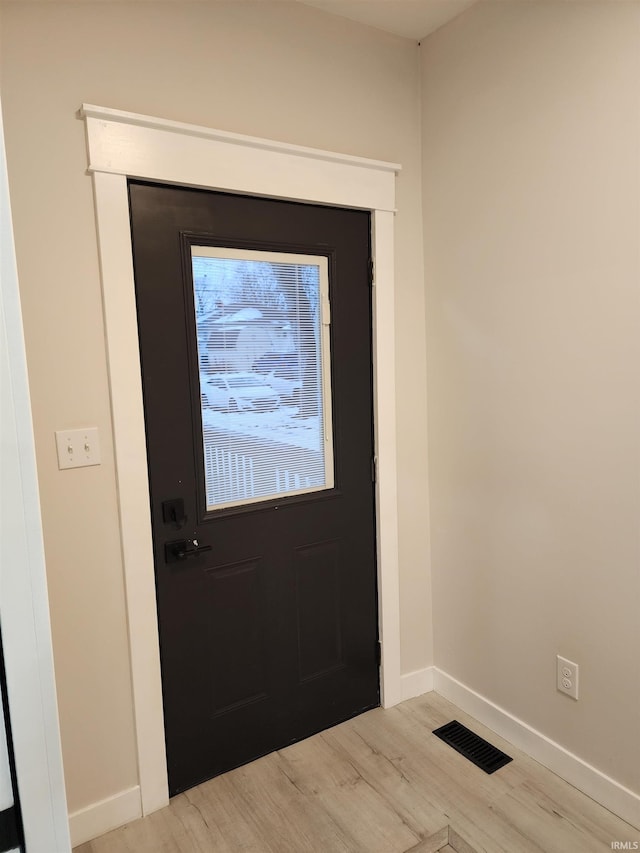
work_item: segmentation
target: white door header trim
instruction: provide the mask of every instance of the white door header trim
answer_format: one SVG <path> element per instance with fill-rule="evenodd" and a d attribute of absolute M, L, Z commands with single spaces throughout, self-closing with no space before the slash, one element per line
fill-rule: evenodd
<path fill-rule="evenodd" d="M 83 104 L 78 114 L 82 118 L 89 118 L 132 126 L 137 126 L 169 131 L 173 133 L 219 141 L 251 148 L 289 153 L 301 157 L 343 163 L 356 167 L 396 173 L 402 169 L 400 164 L 361 157 L 271 140 L 175 121 L 87 104 Z"/>
<path fill-rule="evenodd" d="M 86 121 L 90 173 L 108 173 L 149 180 L 182 184 L 187 186 L 224 189 L 239 193 L 372 210 L 394 211 L 395 205 L 395 174 L 400 167 L 395 164 L 320 151 L 313 149 L 144 116 L 86 106 L 79 111 Z"/>

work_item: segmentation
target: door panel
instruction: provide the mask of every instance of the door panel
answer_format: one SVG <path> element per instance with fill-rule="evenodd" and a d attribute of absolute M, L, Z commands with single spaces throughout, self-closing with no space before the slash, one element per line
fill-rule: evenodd
<path fill-rule="evenodd" d="M 369 213 L 148 184 L 130 181 L 131 218 L 147 439 L 170 794 L 337 723 L 379 703 L 374 507 L 371 463 L 373 451 L 371 346 L 370 231 Z M 314 408 L 291 399 L 285 374 L 281 393 L 264 392 L 261 382 L 283 355 L 295 351 L 298 361 L 297 382 L 310 393 L 320 362 L 303 361 L 300 339 L 312 327 L 313 305 L 296 314 L 295 303 L 310 293 L 274 281 L 275 303 L 262 290 L 250 297 L 231 286 L 210 312 L 209 327 L 233 326 L 245 343 L 220 357 L 217 330 L 205 344 L 195 325 L 203 316 L 195 255 L 268 253 L 272 264 L 285 264 L 294 255 L 326 268 L 331 326 L 317 306 L 332 358 L 324 360 L 327 392 Z M 332 442 L 327 481 L 316 491 L 300 479 L 309 451 L 299 434 L 318 423 L 324 409 L 321 433 Z M 247 469 L 257 446 L 264 457 L 282 460 L 274 493 L 249 496 Z M 212 379 L 229 388 L 229 376 L 240 374 L 252 385 L 238 411 L 213 407 L 205 389 Z M 218 479 L 227 476 L 240 498 L 213 499 Z"/>
<path fill-rule="evenodd" d="M 341 562 L 338 542 L 333 541 L 314 544 L 297 549 L 294 559 L 296 586 L 296 599 L 298 630 L 299 676 L 301 682 L 344 668 L 346 664 L 344 657 L 341 626 L 343 621 L 340 575 Z"/>

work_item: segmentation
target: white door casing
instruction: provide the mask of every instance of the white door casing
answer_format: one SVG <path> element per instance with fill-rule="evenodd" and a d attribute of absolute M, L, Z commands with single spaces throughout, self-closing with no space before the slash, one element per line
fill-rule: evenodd
<path fill-rule="evenodd" d="M 167 804 L 168 795 L 146 448 L 127 184 L 127 177 L 222 191 L 369 210 L 372 215 L 372 248 L 375 271 L 373 301 L 374 406 L 375 451 L 377 458 L 376 507 L 380 641 L 382 646 L 381 693 L 384 708 L 401 701 L 396 461 L 394 293 L 394 239 L 395 177 L 400 165 L 354 157 L 83 104 L 79 116 L 87 122 L 88 172 L 93 176 L 107 348 L 115 458 L 127 604 L 142 814 L 147 814 Z"/>

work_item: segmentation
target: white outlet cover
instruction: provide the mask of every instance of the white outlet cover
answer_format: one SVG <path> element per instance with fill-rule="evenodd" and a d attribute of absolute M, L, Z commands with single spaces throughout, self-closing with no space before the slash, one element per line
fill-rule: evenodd
<path fill-rule="evenodd" d="M 579 665 L 576 663 L 557 655 L 557 689 L 577 701 L 579 697 L 578 692 Z"/>
<path fill-rule="evenodd" d="M 55 432 L 58 460 L 58 466 L 60 470 L 64 469 L 99 465 L 101 461 L 98 431 L 97 427 L 68 430 L 61 430 Z"/>

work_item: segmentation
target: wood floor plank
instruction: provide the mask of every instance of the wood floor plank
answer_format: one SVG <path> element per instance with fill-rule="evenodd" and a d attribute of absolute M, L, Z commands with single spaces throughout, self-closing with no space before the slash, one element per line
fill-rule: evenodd
<path fill-rule="evenodd" d="M 457 830 L 451 826 L 449 828 L 449 843 L 452 849 L 457 853 L 477 853 L 476 848 L 468 842 L 468 840 L 461 836 Z"/>
<path fill-rule="evenodd" d="M 208 822 L 214 822 L 220 834 L 221 840 L 211 849 L 221 853 L 234 853 L 239 849 L 247 853 L 266 853 L 269 849 L 254 826 L 239 811 L 235 797 L 226 791 L 222 793 L 208 790 L 201 785 L 194 789 L 185 793 L 190 802 L 205 816 Z"/>
<path fill-rule="evenodd" d="M 167 808 L 76 848 L 74 853 L 437 853 L 595 853 L 611 849 L 611 841 L 640 842 L 640 833 L 432 692 L 388 710 L 376 709 L 334 728 L 205 783 L 173 799 Z M 455 718 L 515 759 L 492 775 L 486 774 L 433 735 L 432 729 Z"/>
<path fill-rule="evenodd" d="M 229 774 L 229 785 L 237 807 L 242 810 L 244 820 L 261 839 L 264 851 L 272 850 L 277 853 L 313 853 L 319 843 L 326 845 L 326 849 L 346 853 L 353 849 L 352 834 L 346 830 L 325 810 L 314 792 L 306 791 L 292 778 L 287 761 L 279 752 L 273 754 Z"/>
<path fill-rule="evenodd" d="M 572 813 L 561 804 L 551 800 L 542 792 L 530 786 L 522 786 L 494 804 L 494 812 L 510 822 L 548 853 L 563 853 L 573 845 L 582 853 L 598 853 L 598 851 L 611 850 L 611 837 L 605 832 L 595 834 L 586 828 L 586 822 L 581 815 Z"/>
<path fill-rule="evenodd" d="M 403 773 L 393 755 L 389 756 L 380 750 L 376 744 L 362 734 L 355 722 L 351 720 L 351 724 L 338 727 L 323 733 L 322 737 L 332 746 L 335 751 L 350 761 L 353 766 L 375 791 L 394 809 L 404 822 L 420 839 L 430 837 L 447 825 L 446 819 L 441 810 L 430 801 L 428 794 L 418 797 L 410 778 Z M 403 745 L 398 744 L 398 749 L 393 752 L 398 753 Z"/>
<path fill-rule="evenodd" d="M 494 813 L 493 804 L 483 805 L 477 804 L 469 808 L 459 809 L 453 808 L 450 815 L 451 827 L 450 832 L 454 828 L 460 832 L 467 839 L 472 840 L 474 853 L 523 853 L 550 853 L 521 832 L 519 827 L 515 826 L 509 821 Z M 570 848 L 564 853 L 574 853 Z M 577 849 L 575 853 L 581 853 Z"/>
<path fill-rule="evenodd" d="M 379 748 L 401 772 L 415 791 L 420 791 L 423 799 L 444 816 L 446 823 L 456 810 L 471 810 L 475 808 L 482 808 L 511 789 L 512 785 L 499 777 L 497 773 L 490 777 L 434 736 L 414 719 L 399 712 L 395 716 L 387 715 L 383 722 L 375 723 L 365 716 L 356 718 L 353 722 L 366 740 L 375 742 Z"/>
<path fill-rule="evenodd" d="M 286 775 L 297 789 L 316 798 L 324 810 L 343 831 L 352 837 L 353 850 L 375 853 L 402 853 L 420 841 L 420 835 L 413 832 L 396 808 L 385 799 L 359 770 L 355 763 L 347 758 L 326 739 L 320 735 L 281 751 L 280 755 Z"/>
<path fill-rule="evenodd" d="M 449 838 L 449 826 L 447 825 L 440 830 L 420 842 L 414 847 L 404 853 L 439 853 L 448 844 Z"/>
<path fill-rule="evenodd" d="M 535 797 L 545 797 L 548 802 L 548 807 L 562 812 L 570 820 L 574 822 L 590 835 L 605 841 L 611 841 L 619 839 L 618 833 L 624 828 L 630 834 L 629 838 L 640 841 L 640 831 L 632 827 L 605 808 L 551 772 L 542 765 L 522 753 L 518 753 L 518 762 L 523 769 L 524 777 L 521 783 L 522 790 Z"/>

